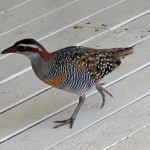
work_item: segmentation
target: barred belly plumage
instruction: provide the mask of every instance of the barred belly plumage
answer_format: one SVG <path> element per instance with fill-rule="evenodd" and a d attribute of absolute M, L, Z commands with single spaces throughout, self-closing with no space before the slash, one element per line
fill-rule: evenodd
<path fill-rule="evenodd" d="M 77 69 L 73 66 L 69 66 L 69 67 L 64 66 L 61 71 L 64 72 L 65 72 L 66 77 L 64 81 L 60 87 L 60 89 L 63 89 L 70 92 L 75 93 L 80 95 L 81 94 L 90 89 L 91 89 L 92 85 L 93 86 L 94 82 L 91 78 L 90 75 L 87 74 Z"/>

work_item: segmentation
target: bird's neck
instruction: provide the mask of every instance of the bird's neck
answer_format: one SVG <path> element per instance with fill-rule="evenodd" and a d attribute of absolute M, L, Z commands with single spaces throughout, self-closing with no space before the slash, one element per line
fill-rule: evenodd
<path fill-rule="evenodd" d="M 51 62 L 44 59 L 40 56 L 38 55 L 39 56 L 30 58 L 32 66 L 33 69 L 35 73 L 38 77 L 39 78 L 42 80 L 44 75 L 46 75 L 48 73 L 49 69 L 48 70 L 50 63 Z"/>

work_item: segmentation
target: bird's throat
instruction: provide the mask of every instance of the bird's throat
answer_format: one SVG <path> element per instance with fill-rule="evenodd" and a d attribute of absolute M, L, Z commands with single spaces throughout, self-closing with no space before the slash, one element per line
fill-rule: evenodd
<path fill-rule="evenodd" d="M 45 51 L 45 52 L 40 53 L 40 55 L 44 61 L 50 61 L 52 58 L 52 54 Z"/>

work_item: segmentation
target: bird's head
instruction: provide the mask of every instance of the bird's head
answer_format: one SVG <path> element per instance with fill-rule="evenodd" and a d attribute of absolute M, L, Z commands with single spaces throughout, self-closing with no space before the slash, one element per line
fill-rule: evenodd
<path fill-rule="evenodd" d="M 51 56 L 52 55 L 45 50 L 45 49 L 40 43 L 33 39 L 24 39 L 22 40 L 21 40 L 17 42 L 12 46 L 8 48 L 1 52 L 1 54 L 14 53 L 18 53 L 26 56 L 32 60 L 32 59 L 40 57 L 43 59 L 48 61 L 49 59 L 50 61 Z"/>

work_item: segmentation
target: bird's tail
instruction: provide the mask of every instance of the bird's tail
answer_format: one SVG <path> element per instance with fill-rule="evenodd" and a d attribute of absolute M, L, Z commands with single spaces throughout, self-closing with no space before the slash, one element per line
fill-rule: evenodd
<path fill-rule="evenodd" d="M 113 56 L 121 58 L 125 58 L 124 57 L 133 53 L 133 45 L 132 47 L 122 48 L 115 48 L 111 49 L 111 51 L 113 55 Z"/>

